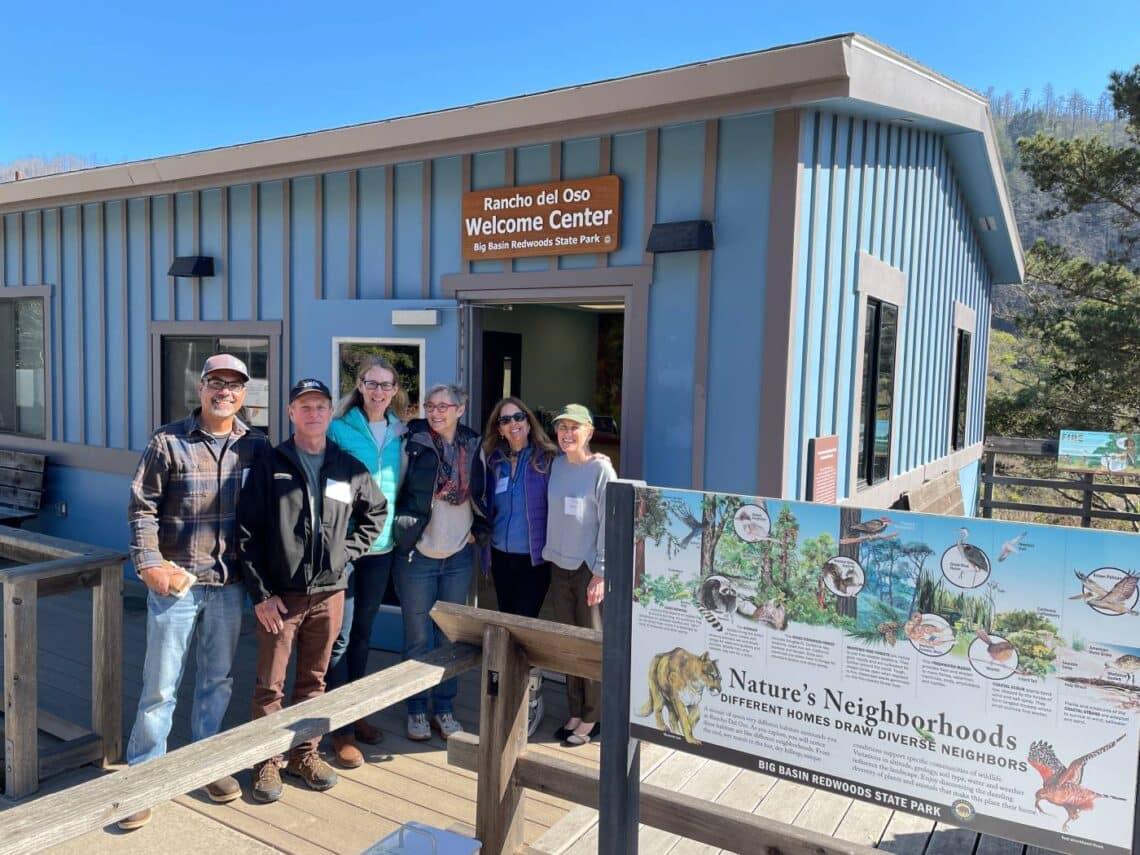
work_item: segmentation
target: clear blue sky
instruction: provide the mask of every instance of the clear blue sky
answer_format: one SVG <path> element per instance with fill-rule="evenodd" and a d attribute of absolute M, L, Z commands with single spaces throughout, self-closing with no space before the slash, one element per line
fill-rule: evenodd
<path fill-rule="evenodd" d="M 466 2 L 355 3 L 236 0 L 173 3 L 136 1 L 45 3 L 7 0 L 2 11 L 3 84 L 0 88 L 0 165 L 27 156 L 77 155 L 104 164 L 216 147 L 455 106 L 634 73 L 852 31 L 864 33 L 973 88 L 1039 92 L 1049 82 L 1060 94 L 1076 89 L 1094 100 L 1105 87 L 1108 71 L 1140 63 L 1140 3 L 1136 0 L 1041 0 L 959 0 L 955 2 L 733 2 L 660 0 L 643 4 L 579 0 L 568 3 Z"/>

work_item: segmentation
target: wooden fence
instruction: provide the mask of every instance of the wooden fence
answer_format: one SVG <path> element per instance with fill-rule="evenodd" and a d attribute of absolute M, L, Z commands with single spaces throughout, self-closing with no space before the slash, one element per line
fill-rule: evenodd
<path fill-rule="evenodd" d="M 985 439 L 981 482 L 980 514 L 991 519 L 995 510 L 1015 511 L 1064 517 L 1077 517 L 1081 527 L 1092 527 L 1095 519 L 1130 522 L 1134 530 L 1140 531 L 1140 512 L 1120 509 L 1108 497 L 1117 497 L 1117 502 L 1127 507 L 1137 507 L 1133 497 L 1140 497 L 1140 483 L 1110 483 L 1096 482 L 1094 473 L 1066 473 L 1072 477 L 1037 478 L 999 474 L 998 457 L 1009 456 L 1037 459 L 1055 458 L 1058 450 L 1058 440 L 992 437 Z M 1049 489 L 1068 504 L 1049 504 L 1007 500 L 995 497 L 995 486 Z"/>

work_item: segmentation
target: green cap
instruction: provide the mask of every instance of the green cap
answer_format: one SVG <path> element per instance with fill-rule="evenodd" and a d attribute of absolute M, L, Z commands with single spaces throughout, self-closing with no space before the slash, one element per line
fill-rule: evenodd
<path fill-rule="evenodd" d="M 593 426 L 593 422 L 591 414 L 588 408 L 579 404 L 568 404 L 563 409 L 552 421 L 556 423 L 561 420 L 570 420 L 582 424 Z"/>

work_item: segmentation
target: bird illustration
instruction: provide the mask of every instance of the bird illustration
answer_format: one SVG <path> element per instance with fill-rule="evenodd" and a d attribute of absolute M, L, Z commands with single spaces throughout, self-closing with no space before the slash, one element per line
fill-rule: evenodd
<path fill-rule="evenodd" d="M 923 613 L 915 611 L 904 625 L 904 631 L 906 635 L 912 642 L 928 644 L 938 644 L 947 642 L 953 639 L 952 633 L 947 635 L 948 628 L 933 622 L 923 621 Z"/>
<path fill-rule="evenodd" d="M 1106 752 L 1123 740 L 1126 734 L 1122 734 L 1114 740 L 1099 748 L 1076 759 L 1066 766 L 1059 761 L 1050 743 L 1043 740 L 1034 741 L 1030 746 L 1027 760 L 1042 777 L 1043 786 L 1035 792 L 1035 807 L 1038 812 L 1045 813 L 1040 806 L 1041 801 L 1045 801 L 1064 808 L 1069 815 L 1062 827 L 1062 831 L 1068 831 L 1069 824 L 1078 818 L 1082 811 L 1092 811 L 1096 798 L 1107 798 L 1124 801 L 1121 797 L 1096 792 L 1082 786 L 1084 767 L 1089 761 Z"/>
<path fill-rule="evenodd" d="M 841 596 L 850 596 L 861 584 L 858 572 L 854 567 L 842 566 L 833 559 L 827 561 L 821 568 L 822 577 L 830 583 L 831 589 Z"/>
<path fill-rule="evenodd" d="M 1033 547 L 1033 544 L 1023 542 L 1023 539 L 1028 535 L 1028 531 L 1024 531 L 1009 540 L 1003 543 L 1000 552 L 998 559 L 999 563 L 1005 560 L 1012 555 Z"/>
<path fill-rule="evenodd" d="M 884 516 L 883 517 L 871 519 L 850 525 L 848 528 L 848 535 L 878 535 L 882 533 L 892 521 L 890 517 Z"/>
<path fill-rule="evenodd" d="M 1127 674 L 1130 683 L 1135 684 L 1135 672 L 1140 670 L 1140 657 L 1128 653 L 1117 658 L 1111 662 L 1104 663 L 1104 668 L 1118 671 Z"/>
<path fill-rule="evenodd" d="M 961 527 L 957 542 L 957 548 L 961 557 L 970 567 L 974 574 L 974 582 L 979 574 L 984 575 L 988 574 L 990 567 L 988 558 L 982 549 L 972 544 L 966 543 L 969 533 L 968 529 Z"/>
<path fill-rule="evenodd" d="M 1091 607 L 1117 615 L 1128 613 L 1135 616 L 1139 614 L 1130 605 L 1136 595 L 1138 583 L 1136 574 L 1130 572 L 1116 582 L 1108 591 L 1096 581 L 1091 578 L 1091 574 L 1083 575 L 1078 571 L 1073 572 L 1081 582 L 1083 590 L 1081 594 L 1072 596 L 1068 599 L 1083 600 Z"/>
<path fill-rule="evenodd" d="M 986 647 L 987 656 L 994 662 L 1012 669 L 1016 666 L 1016 649 L 1009 641 L 992 639 L 984 629 L 979 627 L 975 631 L 977 637 Z M 1015 664 L 1008 664 L 1012 658 Z"/>

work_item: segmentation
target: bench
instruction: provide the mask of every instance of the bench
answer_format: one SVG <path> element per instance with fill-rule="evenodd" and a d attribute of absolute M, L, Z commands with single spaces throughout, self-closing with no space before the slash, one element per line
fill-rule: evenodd
<path fill-rule="evenodd" d="M 0 449 L 0 525 L 19 526 L 26 520 L 38 516 L 43 498 L 46 459 L 44 455 Z"/>

